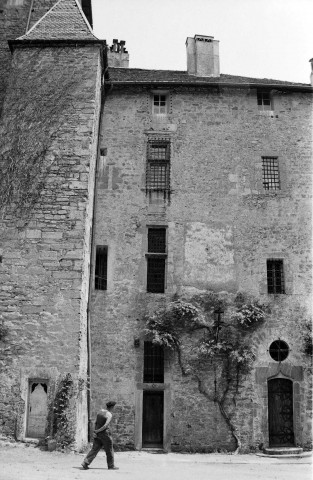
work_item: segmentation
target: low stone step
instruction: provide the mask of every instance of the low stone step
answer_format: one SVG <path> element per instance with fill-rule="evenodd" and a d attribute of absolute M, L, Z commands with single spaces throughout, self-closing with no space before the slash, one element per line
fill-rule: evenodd
<path fill-rule="evenodd" d="M 303 449 L 299 447 L 273 447 L 271 448 L 264 448 L 264 454 L 269 455 L 276 455 L 274 456 L 281 455 L 298 455 L 303 453 Z"/>

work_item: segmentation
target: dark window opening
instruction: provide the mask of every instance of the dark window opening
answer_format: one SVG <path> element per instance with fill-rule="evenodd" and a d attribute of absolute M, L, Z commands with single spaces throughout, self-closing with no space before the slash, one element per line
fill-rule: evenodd
<path fill-rule="evenodd" d="M 165 141 L 150 141 L 148 144 L 147 159 L 146 182 L 146 186 L 147 190 L 161 191 L 165 191 L 169 190 L 170 186 L 170 143 Z"/>
<path fill-rule="evenodd" d="M 277 157 L 262 157 L 263 182 L 263 188 L 266 190 L 280 190 L 280 181 L 278 161 Z"/>
<path fill-rule="evenodd" d="M 108 250 L 107 246 L 97 246 L 96 249 L 96 254 L 95 277 L 95 289 L 98 290 L 107 290 L 107 260 Z"/>
<path fill-rule="evenodd" d="M 149 228 L 148 231 L 148 252 L 151 253 L 166 253 L 166 229 L 164 228 Z"/>
<path fill-rule="evenodd" d="M 267 278 L 268 294 L 284 294 L 285 292 L 284 272 L 283 269 L 283 260 L 275 259 L 268 259 L 267 262 Z"/>
<path fill-rule="evenodd" d="M 147 258 L 147 292 L 154 293 L 164 293 L 165 289 L 165 258 Z"/>
<path fill-rule="evenodd" d="M 259 110 L 273 110 L 272 100 L 270 91 L 257 90 L 257 101 Z"/>
<path fill-rule="evenodd" d="M 288 356 L 289 354 L 289 347 L 287 343 L 281 340 L 277 340 L 273 342 L 272 343 L 269 348 L 269 352 L 272 359 L 278 362 L 284 361 Z"/>
<path fill-rule="evenodd" d="M 143 381 L 146 383 L 164 383 L 164 351 L 162 346 L 155 344 L 151 342 L 144 342 L 144 370 Z"/>

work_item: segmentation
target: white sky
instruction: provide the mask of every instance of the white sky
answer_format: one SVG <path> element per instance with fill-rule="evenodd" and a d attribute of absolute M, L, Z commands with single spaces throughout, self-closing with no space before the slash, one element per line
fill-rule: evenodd
<path fill-rule="evenodd" d="M 213 36 L 220 41 L 220 63 L 221 73 L 262 78 L 269 78 L 304 83 L 309 83 L 311 68 L 309 61 L 313 56 L 313 0 L 92 0 L 93 10 L 94 32 L 99 38 L 105 39 L 110 46 L 114 38 L 126 41 L 126 47 L 130 55 L 130 68 L 186 70 L 186 58 L 185 43 L 187 36 L 192 37 L 196 34 Z"/>

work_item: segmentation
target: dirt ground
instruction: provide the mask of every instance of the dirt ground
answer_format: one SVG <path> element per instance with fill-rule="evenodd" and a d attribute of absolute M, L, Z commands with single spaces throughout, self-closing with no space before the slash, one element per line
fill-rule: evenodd
<path fill-rule="evenodd" d="M 144 452 L 116 452 L 115 457 L 115 463 L 120 469 L 115 471 L 108 471 L 104 452 L 100 452 L 98 456 L 91 465 L 89 470 L 83 470 L 80 465 L 85 455 L 72 453 L 48 452 L 27 444 L 0 442 L 0 480 L 94 480 L 118 478 L 128 480 L 225 480 L 312 480 L 312 457 L 308 455 L 302 459 L 271 458 L 258 456 L 254 454 L 246 455 L 204 454 L 164 454 Z"/>

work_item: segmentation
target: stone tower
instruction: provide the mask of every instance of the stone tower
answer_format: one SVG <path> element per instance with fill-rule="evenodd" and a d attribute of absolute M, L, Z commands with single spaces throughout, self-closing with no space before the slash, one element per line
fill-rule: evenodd
<path fill-rule="evenodd" d="M 44 15 L 57 3 L 57 0 L 0 0 L 0 63 L 1 67 L 0 74 L 0 115 L 7 80 L 11 63 L 11 56 L 7 41 L 18 38 L 23 35 Z M 91 0 L 79 0 L 87 19 L 92 27 Z"/>
<path fill-rule="evenodd" d="M 24 34 L 9 42 L 12 58 L 11 67 L 6 69 L 6 89 L 0 127 L 1 135 L 0 156 L 2 177 L 1 192 L 2 217 L 0 226 L 1 246 L 0 283 L 2 287 L 0 314 L 6 333 L 0 339 L 2 343 L 0 387 L 2 394 L 0 401 L 2 416 L 1 433 L 21 439 L 29 437 L 45 437 L 52 434 L 64 442 L 75 442 L 77 448 L 81 448 L 87 441 L 88 420 L 87 409 L 87 337 L 88 333 L 87 316 L 92 219 L 93 215 L 95 172 L 100 114 L 104 43 L 94 36 L 78 0 L 58 0 L 48 12 Z M 9 27 L 10 33 L 24 33 L 28 1 L 15 2 L 15 21 Z M 60 406 L 60 395 L 66 391 L 65 408 Z M 65 431 L 59 420 L 62 415 L 67 418 Z M 7 1 L 5 7 L 7 13 L 12 6 L 13 2 Z M 46 7 L 52 2 L 37 2 Z M 4 57 L 4 64 L 8 66 L 8 59 Z"/>

